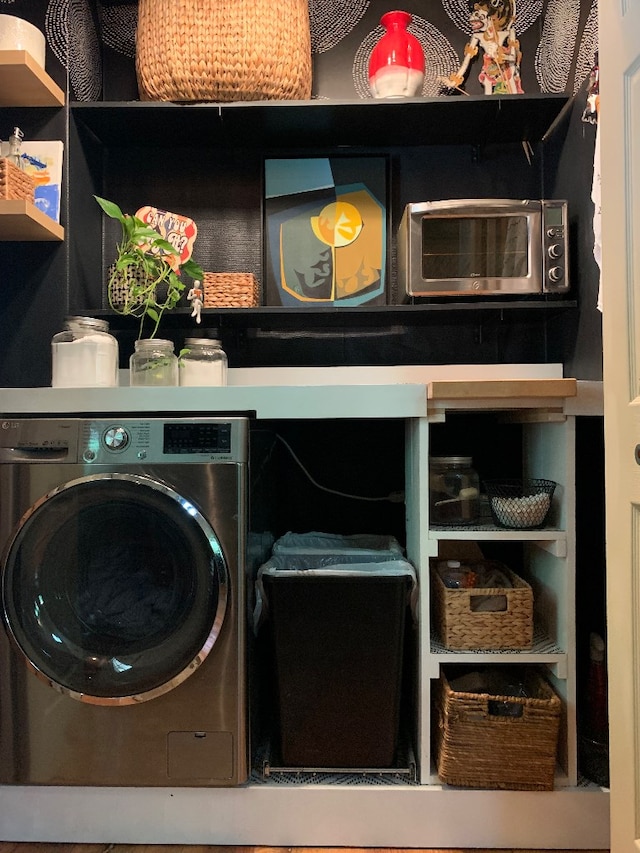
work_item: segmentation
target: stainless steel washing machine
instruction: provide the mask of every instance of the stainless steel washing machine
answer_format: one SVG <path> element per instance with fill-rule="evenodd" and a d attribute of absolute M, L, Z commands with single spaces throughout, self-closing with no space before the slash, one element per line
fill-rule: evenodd
<path fill-rule="evenodd" d="M 0 538 L 4 626 L 0 634 L 0 784 L 154 786 L 229 786 L 243 783 L 248 775 L 245 640 L 245 547 L 247 526 L 248 422 L 246 418 L 8 419 L 0 422 Z"/>

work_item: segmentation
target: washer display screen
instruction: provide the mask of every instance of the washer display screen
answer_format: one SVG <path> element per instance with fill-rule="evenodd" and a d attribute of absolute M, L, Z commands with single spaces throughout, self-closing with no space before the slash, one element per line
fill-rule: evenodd
<path fill-rule="evenodd" d="M 229 453 L 231 449 L 231 423 L 186 423 L 185 422 L 164 424 L 163 453 L 167 455 L 178 454 L 207 453 Z"/>

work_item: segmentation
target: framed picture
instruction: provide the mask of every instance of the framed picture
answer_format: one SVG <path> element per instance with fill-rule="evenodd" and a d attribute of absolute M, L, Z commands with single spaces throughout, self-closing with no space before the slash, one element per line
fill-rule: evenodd
<path fill-rule="evenodd" d="M 386 304 L 388 291 L 387 274 L 388 215 L 387 210 L 388 158 L 379 156 L 331 156 L 325 157 L 265 160 L 264 189 L 265 301 L 267 305 L 308 308 Z"/>

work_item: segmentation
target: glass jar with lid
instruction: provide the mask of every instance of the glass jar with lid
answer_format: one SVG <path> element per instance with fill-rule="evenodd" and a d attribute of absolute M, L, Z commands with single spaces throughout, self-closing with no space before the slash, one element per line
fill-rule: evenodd
<path fill-rule="evenodd" d="M 179 362 L 179 385 L 184 386 L 223 386 L 227 384 L 227 374 L 228 364 L 226 354 L 222 348 L 220 340 L 216 338 L 186 338 L 185 343 L 185 349 L 182 353 Z"/>
<path fill-rule="evenodd" d="M 476 523 L 480 515 L 479 494 L 479 476 L 472 466 L 472 458 L 468 456 L 444 456 L 430 458 L 429 492 L 430 500 L 430 523 L 438 525 L 470 525 Z"/>
<path fill-rule="evenodd" d="M 52 339 L 52 386 L 61 388 L 80 387 L 114 387 L 118 385 L 118 371 L 119 361 L 117 340 L 109 332 L 109 323 L 105 320 L 79 316 L 66 317 L 64 330 L 54 335 Z"/>
<path fill-rule="evenodd" d="M 130 386 L 175 386 L 179 385 L 178 368 L 178 359 L 175 353 L 173 341 L 161 339 L 142 339 L 135 341 L 135 350 L 130 359 Z"/>

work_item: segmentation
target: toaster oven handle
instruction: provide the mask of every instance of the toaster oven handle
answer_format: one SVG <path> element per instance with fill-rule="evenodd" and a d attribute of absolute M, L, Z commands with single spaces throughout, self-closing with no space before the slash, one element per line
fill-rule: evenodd
<path fill-rule="evenodd" d="M 526 199 L 512 199 L 490 198 L 479 199 L 474 199 L 438 200 L 425 203 L 425 208 L 429 210 L 450 209 L 454 204 L 457 208 L 466 207 L 476 210 L 487 209 L 499 209 L 506 208 L 513 210 L 519 206 L 526 209 L 533 204 L 539 206 L 539 202 L 533 201 Z"/>

